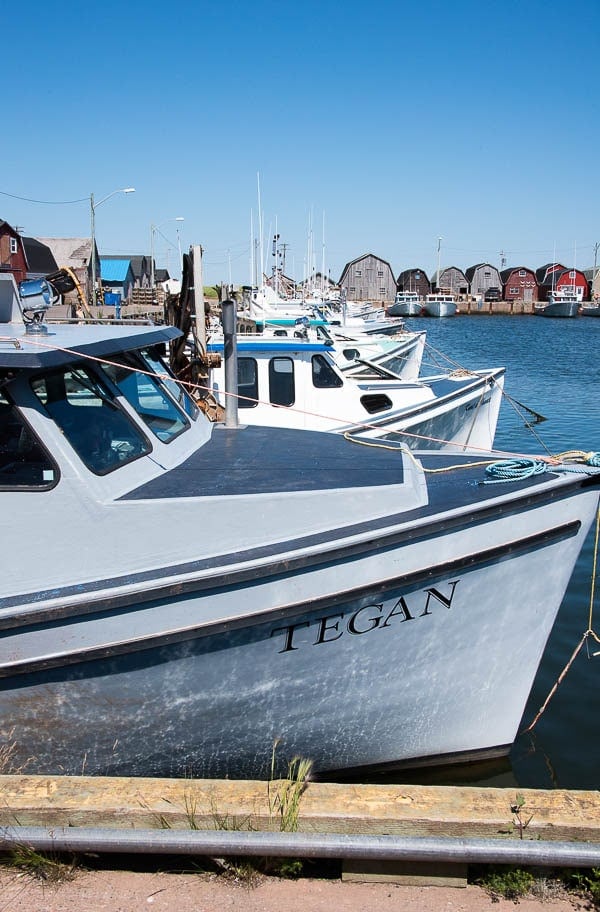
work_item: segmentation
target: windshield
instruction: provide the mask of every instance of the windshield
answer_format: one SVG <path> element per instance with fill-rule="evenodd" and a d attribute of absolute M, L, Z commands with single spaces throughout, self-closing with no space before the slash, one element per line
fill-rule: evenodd
<path fill-rule="evenodd" d="M 106 474 L 122 465 L 151 451 L 151 446 L 132 420 L 120 407 L 110 391 L 93 373 L 83 366 L 72 367 L 34 378 L 31 383 L 33 391 L 48 413 L 61 430 L 70 444 L 89 469 L 97 474 Z"/>
<path fill-rule="evenodd" d="M 109 364 L 103 364 L 102 369 L 123 395 L 151 431 L 162 442 L 169 443 L 190 425 L 185 415 L 175 404 L 158 379 L 136 370 L 136 364 L 125 357 Z"/>
<path fill-rule="evenodd" d="M 194 401 L 182 385 L 175 380 L 170 369 L 163 361 L 158 353 L 153 349 L 143 349 L 139 353 L 147 369 L 154 373 L 163 375 L 168 374 L 169 378 L 161 377 L 160 381 L 167 389 L 170 394 L 193 421 L 198 417 L 199 410 Z"/>

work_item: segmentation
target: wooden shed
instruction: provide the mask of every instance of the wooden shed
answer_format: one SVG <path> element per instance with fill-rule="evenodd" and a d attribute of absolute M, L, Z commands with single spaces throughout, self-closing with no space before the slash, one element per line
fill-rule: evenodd
<path fill-rule="evenodd" d="M 396 291 L 396 283 L 392 269 L 388 262 L 372 254 L 365 254 L 360 257 L 346 264 L 338 284 L 345 289 L 347 300 L 366 301 L 384 304 L 393 302 Z"/>
<path fill-rule="evenodd" d="M 62 238 L 56 238 L 38 237 L 37 240 L 49 247 L 59 268 L 67 267 L 73 271 L 88 301 L 91 291 L 91 257 L 92 243 L 91 238 L 80 238 L 76 237 Z M 78 294 L 74 291 L 64 296 L 64 302 L 70 304 L 78 304 Z M 96 261 L 96 275 L 100 276 L 100 262 L 96 244 L 94 246 Z"/>
<path fill-rule="evenodd" d="M 489 263 L 481 263 L 466 268 L 465 275 L 469 284 L 469 289 L 471 296 L 485 298 L 490 289 L 497 289 L 499 298 L 502 292 L 502 280 L 498 269 Z"/>
<path fill-rule="evenodd" d="M 469 292 L 469 283 L 464 272 L 456 266 L 451 266 L 440 269 L 439 276 L 437 271 L 433 274 L 431 282 L 432 287 L 437 292 L 451 294 L 461 297 L 466 297 Z"/>
<path fill-rule="evenodd" d="M 416 292 L 420 297 L 424 297 L 431 292 L 431 284 L 424 270 L 417 268 L 410 268 L 401 272 L 398 277 L 396 287 L 398 292 Z"/>
<path fill-rule="evenodd" d="M 548 296 L 555 284 L 557 275 L 567 269 L 563 264 L 552 262 L 543 265 L 535 270 L 535 274 L 538 285 L 538 301 L 544 301 L 548 300 Z"/>
<path fill-rule="evenodd" d="M 521 266 L 505 268 L 500 273 L 503 285 L 503 300 L 511 302 L 516 301 L 526 303 L 530 303 L 538 301 L 538 282 L 534 271 L 527 267 Z"/>

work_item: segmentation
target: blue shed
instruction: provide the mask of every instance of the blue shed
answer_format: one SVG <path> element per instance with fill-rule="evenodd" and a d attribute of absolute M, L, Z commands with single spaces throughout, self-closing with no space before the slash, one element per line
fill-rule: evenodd
<path fill-rule="evenodd" d="M 101 281 L 103 290 L 108 292 L 119 293 L 124 303 L 130 299 L 135 279 L 131 264 L 131 260 L 127 258 L 119 259 L 110 259 L 100 258 Z"/>

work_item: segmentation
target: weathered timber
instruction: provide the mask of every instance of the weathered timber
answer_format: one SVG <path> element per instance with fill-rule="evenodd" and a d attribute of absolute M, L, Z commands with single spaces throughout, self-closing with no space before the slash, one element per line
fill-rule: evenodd
<path fill-rule="evenodd" d="M 298 831 L 303 832 L 499 838 L 600 842 L 600 793 L 594 791 L 518 790 L 524 802 L 516 812 L 519 799 L 513 789 L 403 785 L 367 785 L 308 782 L 299 802 Z M 0 826 L 85 826 L 127 828 L 175 828 L 280 830 L 276 799 L 286 787 L 283 782 L 85 777 L 65 777 L 0 775 Z"/>

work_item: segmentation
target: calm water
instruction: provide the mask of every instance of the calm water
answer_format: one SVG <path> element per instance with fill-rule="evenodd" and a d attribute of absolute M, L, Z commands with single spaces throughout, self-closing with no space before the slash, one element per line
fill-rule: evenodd
<path fill-rule="evenodd" d="M 442 362 L 438 350 L 462 366 L 473 368 L 506 366 L 505 391 L 513 398 L 547 418 L 533 428 L 538 440 L 525 428 L 523 419 L 506 401 L 502 404 L 495 443 L 497 449 L 526 453 L 561 452 L 571 448 L 600 452 L 600 318 L 553 319 L 525 316 L 460 316 L 447 320 L 411 319 L 406 322 L 409 329 L 427 329 L 427 344 L 421 373 L 433 373 Z M 510 768 L 502 775 L 522 787 L 596 789 L 600 787 L 600 656 L 591 658 L 585 645 L 531 735 L 519 735 L 510 756 Z M 588 626 L 595 529 L 592 529 L 574 572 L 543 659 L 523 719 L 523 726 L 531 723 Z M 600 578 L 597 582 L 593 629 L 600 635 Z M 600 649 L 600 645 L 589 639 L 589 653 Z"/>

